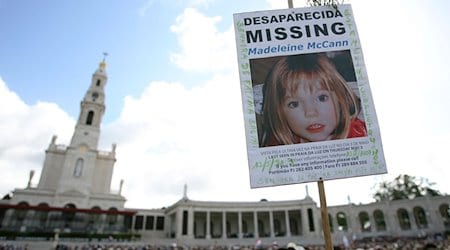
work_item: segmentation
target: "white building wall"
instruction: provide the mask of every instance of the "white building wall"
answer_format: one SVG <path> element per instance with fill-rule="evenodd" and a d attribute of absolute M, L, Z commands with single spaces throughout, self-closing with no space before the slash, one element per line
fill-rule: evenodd
<path fill-rule="evenodd" d="M 38 188 L 44 190 L 51 190 L 55 191 L 57 189 L 58 183 L 62 173 L 62 168 L 64 161 L 66 147 L 59 146 L 51 144 L 46 152 L 45 158 L 42 171 L 40 177 Z"/>

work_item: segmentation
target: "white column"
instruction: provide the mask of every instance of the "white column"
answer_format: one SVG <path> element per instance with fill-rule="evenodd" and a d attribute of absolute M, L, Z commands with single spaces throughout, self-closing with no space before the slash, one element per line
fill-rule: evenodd
<path fill-rule="evenodd" d="M 207 211 L 206 214 L 206 239 L 210 239 L 211 238 L 210 225 L 210 211 Z"/>
<path fill-rule="evenodd" d="M 259 238 L 258 224 L 257 215 L 257 211 L 254 211 L 253 213 L 254 217 L 253 215 L 254 219 L 254 236 L 255 238 Z"/>
<path fill-rule="evenodd" d="M 349 231 L 354 233 L 357 234 L 361 234 L 361 228 L 359 220 L 359 216 L 357 214 L 356 215 L 352 209 L 350 210 L 348 210 L 348 215 L 347 219 L 349 230 Z"/>
<path fill-rule="evenodd" d="M 320 206 L 319 209 L 312 208 L 312 212 L 314 224 L 314 235 L 323 236 L 323 227 L 321 215 Z M 325 215 L 328 216 L 328 214 Z"/>
<path fill-rule="evenodd" d="M 372 233 L 377 232 L 376 223 L 375 225 L 374 211 L 372 210 L 373 211 L 368 212 L 370 211 L 367 212 L 369 217 L 370 227 L 371 225 L 370 229 L 371 234 Z"/>
<path fill-rule="evenodd" d="M 242 228 L 242 212 L 240 211 L 238 211 L 238 238 L 242 238 L 243 237 Z"/>
<path fill-rule="evenodd" d="M 287 210 L 285 210 L 285 215 L 286 235 L 287 237 L 291 237 L 290 223 L 289 216 L 289 211 Z"/>
<path fill-rule="evenodd" d="M 387 206 L 385 206 L 389 209 L 385 210 L 382 210 L 384 216 L 384 220 L 386 225 L 386 232 L 389 234 L 393 234 L 397 232 L 398 225 L 398 221 L 396 216 L 392 209 Z"/>
<path fill-rule="evenodd" d="M 405 208 L 408 214 L 409 220 L 410 220 L 411 230 L 416 230 L 418 229 L 417 222 L 414 215 L 414 211 L 412 210 L 413 209 L 409 210 Z"/>
<path fill-rule="evenodd" d="M 142 230 L 147 230 L 146 227 L 148 217 L 147 215 L 143 215 L 143 226 Z M 125 216 L 120 216 L 118 217 L 118 221 L 120 221 L 122 219 L 122 222 L 123 220 L 124 219 L 120 218 Z M 119 223 L 119 225 L 123 225 L 123 223 Z"/>
<path fill-rule="evenodd" d="M 176 238 L 180 238 L 182 235 L 183 215 L 183 211 L 181 210 L 177 210 L 176 213 Z"/>
<path fill-rule="evenodd" d="M 225 239 L 227 238 L 226 223 L 226 213 L 224 210 L 222 213 L 222 238 Z"/>
<path fill-rule="evenodd" d="M 398 215 L 398 209 L 400 208 L 395 208 L 397 209 L 392 212 L 393 217 L 393 221 L 392 222 L 397 233 L 398 232 L 402 232 L 403 230 L 400 225 L 400 219 Z"/>
<path fill-rule="evenodd" d="M 445 231 L 444 223 L 441 221 L 444 221 L 440 219 L 441 217 L 440 211 L 439 209 L 439 205 L 435 204 L 430 204 L 427 206 L 427 210 L 424 212 L 427 214 L 428 226 L 430 228 L 435 228 L 440 231 Z M 433 205 L 436 205 L 436 208 L 433 208 Z"/>
<path fill-rule="evenodd" d="M 274 231 L 273 215 L 273 211 L 271 209 L 269 212 L 269 219 L 270 233 L 270 237 L 274 237 L 275 236 Z"/>
<path fill-rule="evenodd" d="M 194 212 L 192 208 L 193 207 L 189 208 L 188 213 L 188 237 L 190 238 L 194 238 Z"/>
<path fill-rule="evenodd" d="M 302 206 L 301 213 L 301 229 L 302 235 L 307 236 L 305 235 L 310 235 L 309 224 L 308 220 L 307 208 L 303 207 Z"/>
<path fill-rule="evenodd" d="M 165 223 L 168 227 L 168 230 L 169 238 L 173 237 L 172 236 L 173 229 L 172 226 L 173 228 L 172 220 L 172 216 L 168 215 L 170 216 L 167 216 L 165 220 L 166 220 Z M 154 230 L 156 230 L 156 226 L 157 216 L 155 216 L 154 226 Z"/>

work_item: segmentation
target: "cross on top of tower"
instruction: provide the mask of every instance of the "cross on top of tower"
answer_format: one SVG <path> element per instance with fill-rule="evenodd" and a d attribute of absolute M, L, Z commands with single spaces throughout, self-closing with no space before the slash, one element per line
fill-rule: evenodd
<path fill-rule="evenodd" d="M 108 53 L 107 52 L 103 52 L 103 57 L 104 55 L 103 59 L 103 63 L 108 55 Z"/>
<path fill-rule="evenodd" d="M 103 70 L 106 68 L 106 61 L 105 63 L 106 58 L 108 55 L 108 53 L 107 52 L 103 52 L 103 59 L 101 63 L 100 64 L 100 69 Z"/>

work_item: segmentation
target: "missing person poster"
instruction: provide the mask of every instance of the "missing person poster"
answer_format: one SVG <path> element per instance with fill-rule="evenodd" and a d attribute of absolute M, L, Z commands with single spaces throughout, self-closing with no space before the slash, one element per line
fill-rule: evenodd
<path fill-rule="evenodd" d="M 250 183 L 252 188 L 308 182 L 386 173 L 386 168 L 380 133 L 359 39 L 350 4 L 335 6 L 321 6 L 234 14 L 234 22 L 245 125 L 250 177 Z"/>

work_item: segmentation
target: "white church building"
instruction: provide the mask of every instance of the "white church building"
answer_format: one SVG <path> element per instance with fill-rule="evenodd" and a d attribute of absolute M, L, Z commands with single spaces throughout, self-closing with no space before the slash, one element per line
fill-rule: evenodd
<path fill-rule="evenodd" d="M 111 183 L 116 156 L 115 151 L 116 145 L 111 145 L 111 152 L 98 151 L 98 142 L 101 134 L 100 127 L 105 109 L 105 95 L 104 88 L 107 82 L 106 64 L 103 60 L 94 73 L 90 84 L 81 102 L 79 115 L 72 138 L 69 145 L 57 145 L 57 136 L 52 137 L 46 152 L 41 175 L 37 187 L 31 186 L 32 171 L 28 187 L 21 189 L 15 189 L 9 199 L 0 200 L 0 240 L 5 239 L 37 238 L 50 239 L 57 231 L 61 237 L 99 239 L 109 237 L 128 240 L 137 240 L 154 244 L 207 245 L 253 245 L 259 240 L 267 244 L 276 240 L 280 245 L 295 242 L 305 244 L 324 244 L 320 211 L 317 203 L 308 195 L 302 200 L 245 202 L 197 201 L 188 198 L 186 189 L 179 201 L 164 208 L 154 209 L 125 207 L 126 198 L 121 195 L 121 186 L 118 192 L 111 192 Z M 442 235 L 450 231 L 450 196 L 426 197 L 409 200 L 389 201 L 358 205 L 350 204 L 328 207 L 331 232 L 334 242 L 342 242 L 343 238 L 354 239 L 364 239 L 380 237 L 416 237 Z"/>

